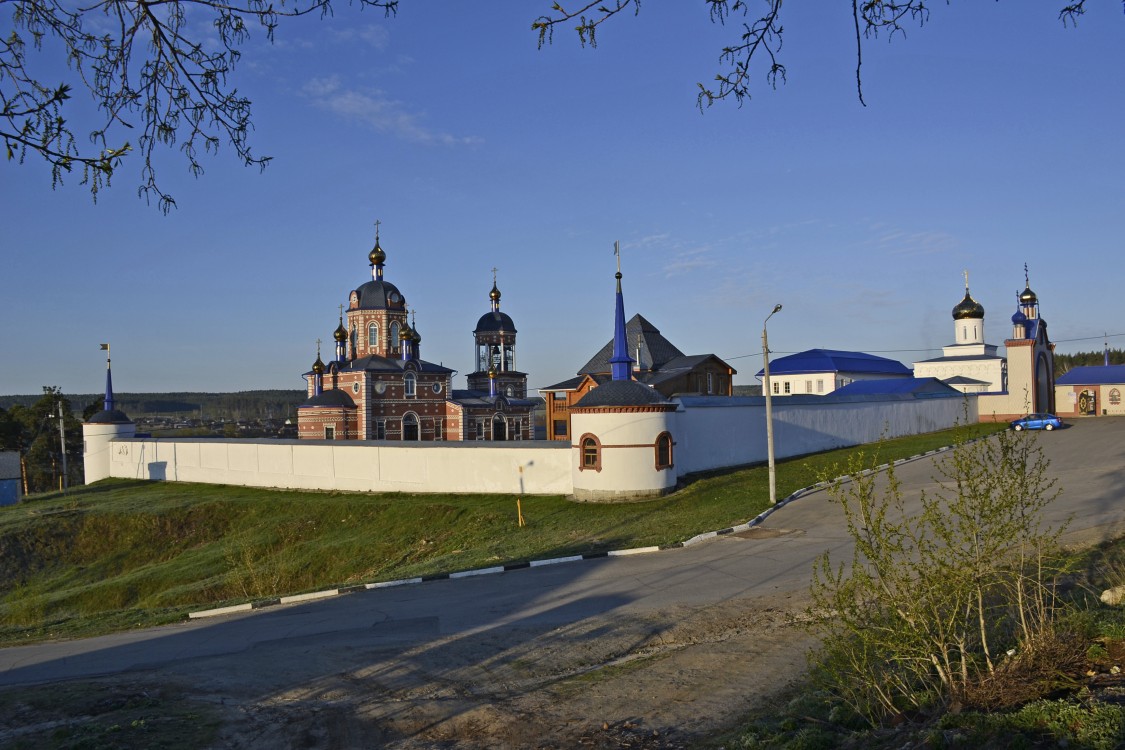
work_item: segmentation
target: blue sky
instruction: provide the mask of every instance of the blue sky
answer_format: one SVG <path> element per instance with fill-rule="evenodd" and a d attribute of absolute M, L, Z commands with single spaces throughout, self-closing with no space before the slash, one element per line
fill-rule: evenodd
<path fill-rule="evenodd" d="M 103 386 L 101 342 L 112 342 L 117 391 L 299 389 L 319 338 L 329 341 L 347 293 L 370 277 L 366 259 L 379 218 L 387 274 L 417 311 L 423 357 L 458 369 L 457 388 L 470 368 L 473 325 L 486 309 L 495 265 L 506 311 L 519 326 L 517 357 L 533 388 L 566 379 L 612 336 L 614 241 L 621 241 L 627 316 L 640 311 L 686 353 L 715 352 L 740 370 L 735 383 L 756 383 L 762 321 L 778 301 L 785 306 L 770 322 L 770 346 L 778 355 L 818 347 L 880 352 L 908 363 L 929 357 L 953 338 L 950 310 L 963 296 L 962 269 L 969 269 L 972 294 L 986 308 L 986 340 L 1002 345 L 1027 263 L 1052 338 L 1063 352 L 1125 346 L 1121 266 L 1125 241 L 1125 19 L 1119 2 L 1094 5 L 1076 28 L 1062 28 L 1054 2 L 937 3 L 927 26 L 864 47 L 865 108 L 856 100 L 850 3 L 785 5 L 786 84 L 773 91 L 760 82 L 744 107 L 721 103 L 701 114 L 695 107 L 696 83 L 713 78 L 719 49 L 740 27 L 712 25 L 703 2 L 644 3 L 641 12 L 603 25 L 596 50 L 561 32 L 541 51 L 530 27 L 541 5 L 523 0 L 483 3 L 405 0 L 394 18 L 340 4 L 333 18 L 283 23 L 272 46 L 258 35 L 247 48 L 234 80 L 255 106 L 254 150 L 276 158 L 263 174 L 222 157 L 204 159 L 205 176 L 191 179 L 175 151 L 160 154 L 160 177 L 180 205 L 168 217 L 136 198 L 137 171 L 125 167 L 94 205 L 76 178 L 52 191 L 49 175 L 33 161 L 0 165 L 3 277 L 0 394 L 35 393 L 45 384 L 88 393 Z"/>

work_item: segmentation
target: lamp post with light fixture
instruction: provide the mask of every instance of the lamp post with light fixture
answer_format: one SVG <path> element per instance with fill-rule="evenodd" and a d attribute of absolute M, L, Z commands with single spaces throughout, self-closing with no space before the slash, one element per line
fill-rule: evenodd
<path fill-rule="evenodd" d="M 766 324 L 771 317 L 782 309 L 782 304 L 776 304 L 763 323 L 762 341 L 764 364 L 763 391 L 765 395 L 766 413 L 767 447 L 770 506 L 776 504 L 776 476 L 772 413 L 772 390 L 770 385 L 769 362 L 769 352 L 767 330 Z"/>

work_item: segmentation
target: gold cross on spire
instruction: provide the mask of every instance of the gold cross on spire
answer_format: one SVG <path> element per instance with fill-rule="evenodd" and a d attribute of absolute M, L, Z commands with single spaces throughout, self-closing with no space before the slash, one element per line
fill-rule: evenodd
<path fill-rule="evenodd" d="M 339 310 L 339 311 L 341 322 L 342 318 L 344 306 L 345 305 L 341 304 L 339 306 L 338 304 Z"/>
<path fill-rule="evenodd" d="M 969 290 L 969 273 L 966 268 L 963 272 L 966 294 Z"/>
<path fill-rule="evenodd" d="M 616 257 L 617 263 L 617 272 L 620 273 L 621 269 L 619 242 L 615 240 L 614 245 L 614 253 Z"/>
<path fill-rule="evenodd" d="M 318 337 L 316 341 L 317 349 L 317 356 L 319 359 L 322 340 Z"/>
<path fill-rule="evenodd" d="M 376 230 L 376 239 L 378 242 L 379 234 L 379 229 L 381 224 L 381 220 L 377 219 L 374 223 Z"/>
<path fill-rule="evenodd" d="M 497 276 L 498 268 L 494 266 L 491 270 L 493 275 L 494 286 L 496 286 L 497 280 Z"/>

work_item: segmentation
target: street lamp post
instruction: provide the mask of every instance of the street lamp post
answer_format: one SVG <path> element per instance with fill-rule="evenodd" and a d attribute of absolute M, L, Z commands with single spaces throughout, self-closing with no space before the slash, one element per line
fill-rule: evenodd
<path fill-rule="evenodd" d="M 68 487 L 66 445 L 65 441 L 64 414 L 63 402 L 60 400 L 58 404 L 60 447 L 62 469 L 61 484 L 61 489 L 65 495 Z"/>
<path fill-rule="evenodd" d="M 772 390 L 770 385 L 769 362 L 769 352 L 767 330 L 766 325 L 771 317 L 782 309 L 782 305 L 777 303 L 763 323 L 762 340 L 764 367 L 763 390 L 765 395 L 766 413 L 767 447 L 769 491 L 770 504 L 774 505 L 777 501 L 776 494 L 776 476 L 772 413 Z"/>

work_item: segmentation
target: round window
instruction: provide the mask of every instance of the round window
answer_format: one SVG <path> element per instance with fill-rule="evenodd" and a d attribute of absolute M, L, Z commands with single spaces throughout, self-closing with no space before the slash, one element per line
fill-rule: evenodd
<path fill-rule="evenodd" d="M 352 390 L 354 394 L 358 394 L 360 390 L 360 386 L 358 382 L 354 382 L 352 385 Z"/>
<path fill-rule="evenodd" d="M 432 389 L 435 394 L 440 394 L 442 390 L 442 386 L 440 382 L 436 382 L 432 385 Z"/>

